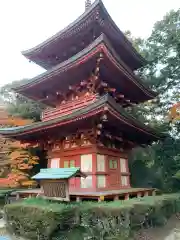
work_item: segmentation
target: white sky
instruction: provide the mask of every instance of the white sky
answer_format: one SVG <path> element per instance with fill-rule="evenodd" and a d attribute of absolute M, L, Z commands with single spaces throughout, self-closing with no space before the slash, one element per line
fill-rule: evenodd
<path fill-rule="evenodd" d="M 19 53 L 23 50 L 27 50 L 51 36 L 63 28 L 78 17 L 84 10 L 84 4 L 85 0 L 7 0 L 0 0 L 0 68 L 0 86 L 15 80 L 19 80 L 23 78 L 30 78 L 42 72 L 42 69 L 34 64 L 29 62 Z M 156 21 L 161 20 L 168 10 L 180 8 L 180 0 L 109 0 L 104 0 L 103 2 L 113 19 L 122 31 L 129 30 L 132 32 L 133 36 L 147 37 L 151 32 L 153 26 Z"/>

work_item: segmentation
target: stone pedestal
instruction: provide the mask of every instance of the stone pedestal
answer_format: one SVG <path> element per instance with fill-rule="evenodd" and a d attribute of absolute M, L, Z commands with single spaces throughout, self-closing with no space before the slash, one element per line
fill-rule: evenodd
<path fill-rule="evenodd" d="M 125 194 L 125 200 L 129 200 L 129 194 Z"/>

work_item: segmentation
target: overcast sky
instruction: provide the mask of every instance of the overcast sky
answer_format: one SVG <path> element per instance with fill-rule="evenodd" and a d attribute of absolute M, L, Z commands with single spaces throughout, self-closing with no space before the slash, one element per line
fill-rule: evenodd
<path fill-rule="evenodd" d="M 0 0 L 0 68 L 1 69 L 0 76 L 0 86 L 15 80 L 19 80 L 23 78 L 30 78 L 42 72 L 42 69 L 34 64 L 29 62 L 21 55 L 21 51 L 29 49 L 59 31 L 78 17 L 84 10 L 84 4 L 85 0 L 6 0 Z M 180 8 L 180 0 L 103 0 L 104 3 L 108 11 L 116 23 L 122 31 L 130 30 L 134 36 L 147 37 L 151 33 L 154 23 L 162 18 L 169 10 Z"/>

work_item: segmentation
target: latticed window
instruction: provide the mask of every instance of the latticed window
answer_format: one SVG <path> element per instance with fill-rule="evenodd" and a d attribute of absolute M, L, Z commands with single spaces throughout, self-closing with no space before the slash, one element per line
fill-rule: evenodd
<path fill-rule="evenodd" d="M 69 161 L 64 161 L 64 168 L 69 168 Z"/>
<path fill-rule="evenodd" d="M 117 161 L 118 160 L 109 160 L 109 168 L 112 169 L 117 169 L 118 166 Z"/>
<path fill-rule="evenodd" d="M 125 187 L 126 186 L 128 186 L 128 176 L 121 176 L 121 185 Z"/>
<path fill-rule="evenodd" d="M 75 167 L 75 160 L 70 160 L 70 168 L 73 167 Z"/>
<path fill-rule="evenodd" d="M 92 176 L 88 176 L 85 178 L 81 178 L 81 188 L 92 188 Z"/>
<path fill-rule="evenodd" d="M 106 179 L 105 175 L 101 175 L 97 176 L 97 187 L 100 188 L 105 188 L 106 186 Z"/>
<path fill-rule="evenodd" d="M 92 172 L 92 154 L 87 154 L 89 155 L 81 155 L 81 171 L 84 172 Z"/>
<path fill-rule="evenodd" d="M 105 156 L 103 155 L 97 155 L 97 171 L 102 172 L 106 171 L 105 170 Z"/>
<path fill-rule="evenodd" d="M 64 168 L 68 168 L 75 167 L 75 160 L 65 160 L 64 163 Z"/>
<path fill-rule="evenodd" d="M 54 159 L 51 159 L 50 169 L 51 168 L 59 168 L 60 163 L 60 159 L 58 158 Z"/>
<path fill-rule="evenodd" d="M 127 172 L 126 161 L 126 159 L 120 158 L 120 162 L 121 172 L 123 172 L 123 173 Z"/>

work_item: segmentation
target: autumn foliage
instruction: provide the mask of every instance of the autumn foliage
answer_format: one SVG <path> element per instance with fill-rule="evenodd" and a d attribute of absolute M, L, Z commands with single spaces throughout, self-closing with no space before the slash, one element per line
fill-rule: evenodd
<path fill-rule="evenodd" d="M 4 166 L 9 166 L 9 172 L 6 177 L 7 178 L 0 178 L 0 187 L 15 187 L 20 186 L 23 182 L 28 180 L 30 175 L 30 172 L 34 165 L 38 164 L 38 157 L 32 155 L 29 146 L 26 144 L 22 144 L 18 141 L 15 141 L 11 139 L 7 139 L 2 136 L 0 136 L 0 156 L 1 174 L 3 174 L 3 169 L 7 168 Z M 7 117 L 5 114 L 1 114 L 0 121 L 1 127 L 12 127 L 26 125 L 30 124 L 33 122 L 30 120 L 23 120 L 25 119 Z"/>
<path fill-rule="evenodd" d="M 16 187 L 21 185 L 24 181 L 28 181 L 29 179 L 30 173 L 32 168 L 37 164 L 39 159 L 37 156 L 33 156 L 30 151 L 30 149 L 26 146 L 28 145 L 22 145 L 20 142 L 16 141 L 12 141 L 11 147 L 10 145 L 9 147 L 9 151 L 10 151 L 9 155 L 10 163 L 10 173 L 8 174 L 6 179 L 4 183 L 6 185 L 4 186 L 12 187 Z M 0 181 L 0 186 L 4 185 L 3 184 L 2 178 Z"/>
<path fill-rule="evenodd" d="M 8 177 L 11 181 L 13 185 L 22 185 L 20 184 L 24 181 L 27 181 L 29 178 L 31 169 L 35 166 L 34 165 L 38 164 L 38 160 L 39 160 L 37 156 L 33 156 L 30 151 L 26 144 L 22 145 L 20 142 L 16 141 L 12 144 L 11 148 L 12 150 L 9 156 L 11 160 L 11 164 L 10 165 L 11 171 L 8 175 Z"/>

